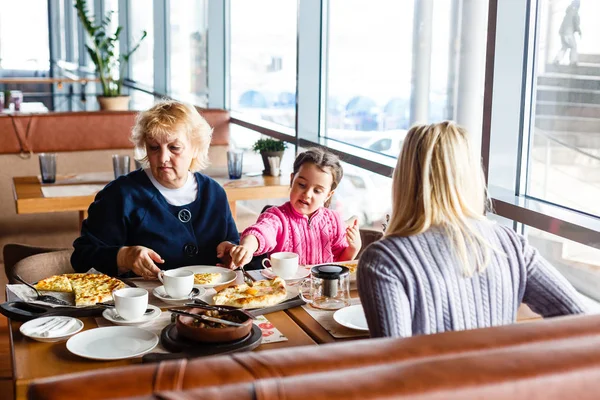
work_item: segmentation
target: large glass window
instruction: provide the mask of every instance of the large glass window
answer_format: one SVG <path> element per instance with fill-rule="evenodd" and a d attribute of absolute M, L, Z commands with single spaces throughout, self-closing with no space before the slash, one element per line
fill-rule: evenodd
<path fill-rule="evenodd" d="M 231 20 L 230 91 L 232 109 L 262 120 L 269 121 L 288 127 L 295 127 L 296 80 L 297 1 L 265 0 L 257 0 L 250 2 L 242 0 L 233 0 L 231 4 L 230 12 Z"/>
<path fill-rule="evenodd" d="M 536 67 L 534 77 L 532 132 L 530 143 L 528 194 L 547 201 L 596 215 L 600 215 L 600 115 L 600 43 L 597 39 L 600 35 L 600 27 L 595 18 L 600 12 L 600 2 L 582 1 L 580 6 L 569 0 L 540 0 L 537 32 L 538 42 L 535 48 Z"/>
<path fill-rule="evenodd" d="M 539 251 L 541 255 L 555 267 L 581 293 L 600 302 L 600 250 L 574 242 L 564 238 L 527 226 L 525 229 L 525 234 L 531 244 Z"/>
<path fill-rule="evenodd" d="M 429 0 L 393 2 L 382 0 L 373 0 L 368 3 L 358 0 L 329 0 L 327 46 L 327 91 L 326 136 L 394 157 L 398 155 L 408 128 L 415 122 L 436 122 L 446 119 L 453 119 L 464 125 L 476 136 L 480 135 L 482 121 L 487 17 L 487 2 L 465 2 L 453 0 Z"/>
<path fill-rule="evenodd" d="M 178 0 L 170 2 L 170 23 L 168 28 L 170 32 L 169 53 L 170 77 L 170 92 L 185 99 L 190 95 L 206 97 L 207 87 L 207 0 Z"/>
<path fill-rule="evenodd" d="M 139 40 L 145 30 L 147 35 L 136 52 L 130 57 L 131 73 L 131 79 L 150 88 L 154 88 L 154 54 L 153 56 L 154 44 L 153 11 L 153 7 L 148 4 L 147 0 L 130 0 L 129 5 L 129 28 L 130 36 L 129 40 L 130 50 Z"/>
<path fill-rule="evenodd" d="M 49 70 L 49 43 L 48 20 L 48 9 L 46 0 L 30 0 L 22 1 L 0 0 L 0 68 L 16 70 Z"/>

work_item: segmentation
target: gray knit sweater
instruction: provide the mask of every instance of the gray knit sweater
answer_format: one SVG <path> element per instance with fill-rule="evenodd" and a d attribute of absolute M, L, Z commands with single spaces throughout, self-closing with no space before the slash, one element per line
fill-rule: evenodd
<path fill-rule="evenodd" d="M 372 337 L 407 336 L 486 327 L 514 323 L 518 308 L 522 301 L 530 306 L 532 310 L 546 317 L 585 312 L 585 308 L 573 286 L 531 246 L 527 243 L 526 239 L 508 228 L 485 221 L 475 222 L 475 226 L 497 249 L 501 249 L 505 254 L 493 253 L 490 264 L 483 273 L 468 277 L 463 275 L 450 246 L 450 242 L 442 229 L 433 228 L 424 233 L 408 237 L 388 237 L 369 246 L 360 258 L 357 276 L 358 290 Z"/>

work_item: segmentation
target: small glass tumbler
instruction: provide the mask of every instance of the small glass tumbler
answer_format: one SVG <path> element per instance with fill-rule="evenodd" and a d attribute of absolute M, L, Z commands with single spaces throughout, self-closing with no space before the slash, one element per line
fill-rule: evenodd
<path fill-rule="evenodd" d="M 5 96 L 3 91 L 0 91 L 0 111 L 1 113 L 4 109 L 5 105 Z"/>
<path fill-rule="evenodd" d="M 12 90 L 10 93 L 11 101 L 13 102 L 14 106 L 14 111 L 20 111 L 22 102 L 23 100 L 23 93 L 19 90 Z"/>
<path fill-rule="evenodd" d="M 231 150 L 227 152 L 228 169 L 229 177 L 231 179 L 240 179 L 242 176 L 243 154 L 243 150 Z"/>
<path fill-rule="evenodd" d="M 127 155 L 113 155 L 112 157 L 113 165 L 114 177 L 116 180 L 119 176 L 128 174 L 130 171 L 130 157 Z"/>
<path fill-rule="evenodd" d="M 42 182 L 43 183 L 54 183 L 56 179 L 56 153 L 39 153 L 39 160 Z"/>

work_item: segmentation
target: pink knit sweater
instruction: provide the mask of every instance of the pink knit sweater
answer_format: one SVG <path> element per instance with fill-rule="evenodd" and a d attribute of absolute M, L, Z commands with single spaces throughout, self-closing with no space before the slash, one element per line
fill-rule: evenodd
<path fill-rule="evenodd" d="M 340 260 L 340 256 L 348 246 L 346 238 L 345 224 L 339 213 L 323 207 L 319 208 L 310 218 L 297 212 L 288 201 L 281 206 L 270 208 L 260 215 L 257 222 L 243 231 L 241 237 L 253 234 L 258 240 L 259 246 L 254 255 L 278 252 L 293 252 L 299 254 L 299 263 L 303 265 L 324 263 Z"/>

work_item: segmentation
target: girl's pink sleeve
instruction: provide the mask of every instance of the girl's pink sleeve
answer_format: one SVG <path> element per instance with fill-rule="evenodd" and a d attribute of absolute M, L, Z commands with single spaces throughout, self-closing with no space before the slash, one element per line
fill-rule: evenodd
<path fill-rule="evenodd" d="M 274 249 L 277 244 L 283 241 L 283 215 L 277 208 L 273 207 L 259 215 L 257 222 L 243 231 L 240 239 L 248 235 L 253 235 L 258 239 L 259 246 L 254 255 L 259 255 L 270 252 Z"/>
<path fill-rule="evenodd" d="M 347 261 L 340 259 L 342 254 L 349 245 L 346 238 L 346 226 L 341 216 L 338 212 L 331 210 L 332 225 L 333 229 L 332 236 L 332 250 L 334 261 Z"/>

